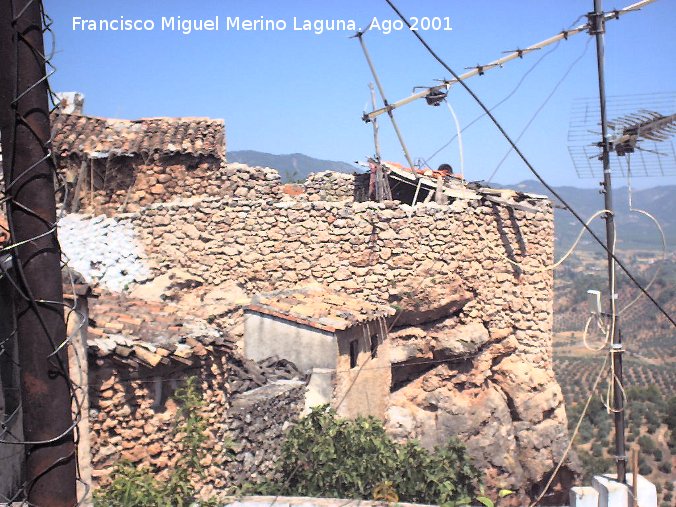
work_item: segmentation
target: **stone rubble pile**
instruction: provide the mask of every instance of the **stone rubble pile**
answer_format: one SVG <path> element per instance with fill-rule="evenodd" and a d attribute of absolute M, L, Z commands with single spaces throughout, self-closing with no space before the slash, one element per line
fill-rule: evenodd
<path fill-rule="evenodd" d="M 269 383 L 284 380 L 300 379 L 304 378 L 304 374 L 300 372 L 294 364 L 289 361 L 272 357 L 264 360 L 257 363 L 252 360 L 240 357 L 233 357 L 230 363 L 230 370 L 234 376 L 234 380 L 230 382 L 230 391 L 233 395 L 244 393 Z"/>
<path fill-rule="evenodd" d="M 257 483 L 265 479 L 284 480 L 284 478 L 276 475 L 274 470 L 279 457 L 286 430 L 300 417 L 304 406 L 305 382 L 298 380 L 278 380 L 264 386 L 233 397 L 228 414 L 227 426 L 230 437 L 236 446 L 235 455 L 227 469 L 227 474 L 232 484 Z"/>

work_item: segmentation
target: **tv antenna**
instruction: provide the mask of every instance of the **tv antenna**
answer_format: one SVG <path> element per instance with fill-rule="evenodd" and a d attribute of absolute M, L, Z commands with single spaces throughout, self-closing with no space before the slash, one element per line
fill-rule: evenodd
<path fill-rule="evenodd" d="M 622 176 L 645 177 L 676 176 L 676 144 L 673 139 L 676 134 L 676 92 L 663 92 L 652 94 L 643 94 L 608 97 L 606 101 L 608 135 L 611 173 Z M 597 99 L 578 99 L 573 103 L 568 136 L 568 150 L 577 174 L 581 178 L 595 178 L 602 177 L 602 172 L 595 160 L 601 160 L 602 152 L 598 138 L 601 134 L 600 129 L 600 111 Z M 633 154 L 631 161 L 631 175 L 627 156 Z"/>

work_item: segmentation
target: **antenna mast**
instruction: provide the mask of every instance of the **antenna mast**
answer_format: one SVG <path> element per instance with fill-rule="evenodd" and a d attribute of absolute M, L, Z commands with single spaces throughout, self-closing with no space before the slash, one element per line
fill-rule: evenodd
<path fill-rule="evenodd" d="M 624 402 L 622 388 L 623 379 L 622 362 L 623 345 L 616 314 L 617 298 L 614 254 L 616 239 L 616 234 L 613 210 L 612 187 L 610 161 L 610 147 L 607 133 L 608 129 L 606 110 L 605 79 L 604 70 L 604 45 L 605 17 L 602 8 L 602 0 L 594 0 L 594 11 L 588 14 L 590 34 L 595 36 L 596 44 L 601 126 L 601 144 L 602 152 L 601 157 L 603 168 L 603 180 L 600 184 L 605 198 L 606 242 L 608 257 L 609 297 L 612 373 L 613 400 L 611 406 L 614 415 L 615 435 L 615 457 L 617 469 L 617 480 L 621 483 L 626 484 L 626 471 L 627 459 L 625 447 L 625 435 Z"/>

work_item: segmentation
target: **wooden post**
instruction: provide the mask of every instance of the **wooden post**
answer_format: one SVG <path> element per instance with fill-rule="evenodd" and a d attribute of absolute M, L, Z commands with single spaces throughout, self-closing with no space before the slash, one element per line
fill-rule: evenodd
<path fill-rule="evenodd" d="M 63 300 L 59 246 L 55 229 L 56 217 L 54 178 L 54 162 L 49 152 L 50 124 L 43 37 L 42 2 L 34 0 L 0 1 L 0 122 L 7 215 L 11 233 L 9 241 L 19 246 L 12 249 L 12 275 L 18 288 L 14 301 L 21 384 L 24 438 L 29 443 L 24 446 L 25 454 L 24 498 L 29 504 L 44 507 L 73 507 L 76 503 L 76 460 L 71 405 L 71 388 L 65 347 L 66 333 L 62 304 Z"/>

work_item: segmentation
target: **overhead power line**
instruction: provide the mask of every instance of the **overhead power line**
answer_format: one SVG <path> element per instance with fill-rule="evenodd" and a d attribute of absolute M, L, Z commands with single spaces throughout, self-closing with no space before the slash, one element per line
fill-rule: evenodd
<path fill-rule="evenodd" d="M 514 151 L 521 159 L 531 172 L 555 198 L 559 200 L 584 227 L 594 239 L 609 255 L 625 273 L 628 277 L 668 320 L 676 328 L 676 321 L 642 285 L 615 254 L 605 244 L 582 218 L 543 178 L 528 160 L 499 122 L 484 103 L 465 82 L 428 44 L 418 31 L 410 30 L 430 54 L 434 58 L 438 61 L 471 96 L 484 111 L 511 146 Z M 401 20 L 411 29 L 410 23 L 391 0 L 385 0 Z M 645 0 L 617 12 L 626 12 L 637 9 L 639 5 L 646 5 L 655 0 Z"/>

